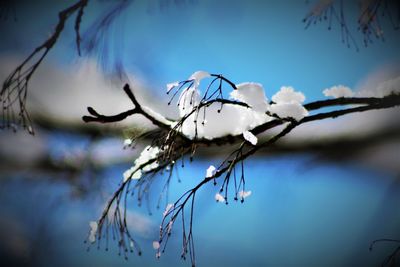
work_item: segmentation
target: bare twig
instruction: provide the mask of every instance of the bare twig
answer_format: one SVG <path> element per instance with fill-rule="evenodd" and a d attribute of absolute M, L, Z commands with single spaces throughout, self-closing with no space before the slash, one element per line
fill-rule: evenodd
<path fill-rule="evenodd" d="M 374 247 L 375 246 L 379 243 L 394 243 L 398 245 L 384 260 L 381 265 L 382 267 L 389 266 L 395 266 L 396 264 L 396 258 L 400 252 L 400 240 L 394 239 L 389 239 L 383 238 L 385 239 L 380 239 L 374 240 L 371 244 L 369 248 L 370 251 L 372 251 Z"/>
<path fill-rule="evenodd" d="M 122 33 L 121 27 L 113 27 L 117 19 L 121 16 L 122 12 L 126 10 L 133 1 L 134 0 L 118 0 L 116 1 L 103 1 L 106 3 L 111 4 L 106 9 L 83 34 L 82 43 L 82 51 L 97 58 L 97 62 L 101 67 L 105 74 L 109 75 L 113 78 L 117 77 L 119 82 L 126 82 L 129 80 L 122 61 L 122 54 L 123 36 L 115 36 L 115 33 Z M 110 38 L 110 34 L 113 29 L 113 34 L 114 38 Z"/>
<path fill-rule="evenodd" d="M 384 0 L 361 0 L 359 4 L 360 14 L 357 18 L 358 30 L 363 35 L 363 42 L 365 47 L 373 43 L 374 39 L 385 41 L 384 32 L 381 26 L 381 19 L 389 20 L 394 30 L 398 30 L 400 25 L 400 6 L 398 1 Z M 328 30 L 331 30 L 332 26 L 332 18 L 335 18 L 341 28 L 341 32 L 342 42 L 349 46 L 353 44 L 357 51 L 359 50 L 358 46 L 347 24 L 343 0 L 318 0 L 303 20 L 306 29 L 313 24 L 324 21 L 328 21 Z M 336 1 L 341 3 L 336 5 Z"/>
<path fill-rule="evenodd" d="M 344 13 L 343 0 L 339 0 L 338 8 L 335 4 L 336 0 L 318 0 L 303 20 L 306 29 L 310 27 L 312 24 L 316 24 L 323 21 L 328 21 L 328 30 L 332 30 L 333 20 L 334 18 L 340 26 L 341 32 L 341 41 L 350 48 L 352 43 L 358 52 L 359 49 L 358 46 L 351 32 L 348 27 Z"/>
<path fill-rule="evenodd" d="M 77 35 L 77 46 L 79 47 L 79 34 L 80 23 L 83 13 L 83 11 L 89 0 L 81 0 L 60 12 L 58 16 L 59 20 L 52 35 L 42 44 L 35 49 L 6 79 L 3 84 L 0 94 L 0 100 L 2 103 L 3 109 L 2 111 L 3 115 L 1 128 L 11 128 L 16 129 L 19 125 L 28 130 L 29 134 L 34 134 L 30 117 L 26 108 L 26 103 L 29 81 L 41 63 L 56 43 L 61 33 L 63 32 L 65 24 L 71 15 L 78 12 L 75 28 Z M 18 111 L 15 115 L 14 106 L 16 106 Z"/>

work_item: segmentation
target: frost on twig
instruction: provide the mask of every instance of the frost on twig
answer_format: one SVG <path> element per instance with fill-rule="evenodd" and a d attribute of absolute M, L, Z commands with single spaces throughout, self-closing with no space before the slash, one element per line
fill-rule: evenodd
<path fill-rule="evenodd" d="M 237 85 L 221 75 L 199 71 L 190 76 L 187 80 L 167 84 L 167 93 L 171 98 L 168 104 L 176 103 L 180 116 L 174 120 L 168 120 L 161 114 L 151 111 L 142 103 L 137 100 L 128 84 L 123 89 L 132 102 L 134 108 L 116 115 L 108 116 L 100 114 L 92 108 L 88 108 L 90 115 L 82 117 L 85 122 L 97 122 L 104 123 L 122 120 L 129 116 L 138 115 L 144 116 L 160 129 L 152 132 L 153 140 L 134 162 L 133 166 L 125 172 L 119 186 L 108 202 L 99 220 L 96 234 L 90 231 L 89 242 L 94 240 L 99 244 L 104 236 L 108 247 L 108 232 L 116 233 L 116 240 L 122 252 L 128 252 L 131 243 L 137 251 L 141 251 L 126 225 L 126 209 L 129 201 L 135 200 L 140 206 L 144 200 L 151 214 L 149 200 L 154 181 L 164 173 L 167 177 L 157 203 L 158 209 L 163 198 L 168 204 L 163 213 L 159 237 L 153 244 L 157 257 L 161 257 L 165 251 L 174 227 L 178 219 L 182 234 L 182 246 L 181 255 L 183 259 L 189 258 L 195 265 L 195 251 L 193 230 L 194 218 L 194 205 L 197 192 L 207 183 L 212 182 L 218 189 L 214 200 L 227 204 L 232 200 L 242 202 L 253 193 L 246 189 L 245 170 L 245 160 L 262 149 L 266 149 L 302 124 L 313 121 L 339 117 L 351 113 L 400 106 L 400 96 L 396 89 L 383 97 L 343 97 L 347 90 L 341 88 L 331 89 L 325 95 L 341 96 L 337 98 L 312 102 L 304 105 L 305 95 L 291 87 L 283 87 L 268 101 L 262 85 L 255 83 L 243 83 Z M 187 159 L 194 160 L 197 147 L 207 147 L 211 145 L 229 144 L 232 151 L 217 165 L 210 165 L 202 175 L 202 180 L 194 187 L 188 190 L 174 202 L 169 202 L 168 193 L 171 180 L 179 167 L 183 167 Z M 283 126 L 279 132 L 274 135 L 259 135 L 277 126 Z M 317 113 L 320 108 L 339 106 L 341 109 Z M 224 98 L 226 89 L 230 90 L 230 99 Z M 130 139 L 127 144 L 137 141 Z"/>

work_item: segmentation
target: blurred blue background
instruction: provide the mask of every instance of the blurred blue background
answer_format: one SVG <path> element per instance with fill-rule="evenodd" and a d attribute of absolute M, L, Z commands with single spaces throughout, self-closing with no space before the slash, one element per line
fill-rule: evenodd
<path fill-rule="evenodd" d="M 282 86 L 291 86 L 303 92 L 309 101 L 323 98 L 322 90 L 340 83 L 355 89 L 365 77 L 382 67 L 396 65 L 400 59 L 399 46 L 400 34 L 384 23 L 386 42 L 378 40 L 367 48 L 362 47 L 362 36 L 356 31 L 357 2 L 348 1 L 347 8 L 348 23 L 360 48 L 359 52 L 342 44 L 338 23 L 329 32 L 325 21 L 305 30 L 302 20 L 313 5 L 304 1 L 204 1 L 200 0 L 178 1 L 155 1 L 135 1 L 118 18 L 105 39 L 109 47 L 107 67 L 120 60 L 128 72 L 146 83 L 149 94 L 163 100 L 166 83 L 187 78 L 193 71 L 202 70 L 223 74 L 235 82 L 255 81 L 263 84 L 269 98 Z M 378 266 L 395 247 L 391 243 L 379 244 L 372 252 L 368 249 L 371 241 L 378 238 L 398 238 L 400 234 L 400 194 L 399 173 L 385 168 L 376 168 L 349 158 L 344 161 L 330 160 L 318 161 L 312 152 L 272 156 L 263 154 L 246 161 L 246 187 L 253 193 L 243 204 L 231 202 L 228 206 L 215 202 L 214 196 L 218 189 L 210 184 L 203 188 L 197 196 L 194 225 L 197 266 Z M 31 169 L 7 163 L 19 160 L 17 155 L 8 156 L 3 153 L 0 177 L 0 256 L 7 266 L 186 266 L 191 263 L 180 261 L 181 232 L 176 228 L 167 250 L 158 261 L 151 244 L 158 239 L 158 228 L 163 210 L 153 211 L 158 197 L 155 189 L 151 207 L 154 215 L 149 216 L 146 207 L 137 207 L 133 199 L 131 208 L 136 217 L 146 224 L 144 230 L 138 230 L 138 239 L 143 249 L 142 257 L 131 255 L 127 261 L 117 255 L 117 243 L 107 252 L 91 247 L 89 253 L 84 242 L 89 230 L 88 222 L 98 217 L 105 202 L 120 181 L 123 173 L 130 166 L 128 162 L 109 165 L 100 169 L 90 166 L 81 171 L 58 169 Z M 2 56 L 25 56 L 49 35 L 57 20 L 57 12 L 72 3 L 68 1 L 51 2 L 39 1 L 34 3 L 21 1 L 14 4 L 17 20 L 9 18 L 0 22 L 2 39 L 0 50 Z M 46 136 L 44 150 L 54 162 L 62 162 L 67 152 L 73 157 L 89 148 L 91 139 L 85 135 L 49 130 L 38 131 Z M 182 182 L 172 181 L 170 201 L 204 178 L 205 171 L 210 164 L 216 165 L 223 159 L 219 156 L 208 155 L 199 158 L 179 171 Z M 61 70 L 68 69 L 79 61 L 74 43 L 73 23 L 69 22 L 60 40 L 47 59 Z M 85 12 L 82 29 L 87 29 L 98 15 L 114 5 L 114 1 L 92 1 Z M 0 139 L 12 141 L 9 133 L 0 132 Z M 112 144 L 122 149 L 122 140 Z M 52 93 L 52 88 L 47 88 L 48 95 Z M 20 153 L 25 154 L 23 146 Z"/>

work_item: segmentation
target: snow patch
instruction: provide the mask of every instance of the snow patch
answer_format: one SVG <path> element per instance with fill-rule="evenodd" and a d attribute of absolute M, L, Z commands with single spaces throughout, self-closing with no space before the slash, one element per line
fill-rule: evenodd
<path fill-rule="evenodd" d="M 257 137 L 249 131 L 244 131 L 243 134 L 244 139 L 253 145 L 256 145 L 258 141 Z"/>
<path fill-rule="evenodd" d="M 225 202 L 225 198 L 219 193 L 216 193 L 215 198 L 216 201 L 219 202 Z"/>
<path fill-rule="evenodd" d="M 392 79 L 389 79 L 379 83 L 377 87 L 376 87 L 371 90 L 365 90 L 358 92 L 357 96 L 364 97 L 383 97 L 388 96 L 392 94 L 400 94 L 400 76 L 398 76 Z"/>
<path fill-rule="evenodd" d="M 268 107 L 268 99 L 266 98 L 264 90 L 261 84 L 252 82 L 247 82 L 236 85 L 237 89 L 232 91 L 230 94 L 230 98 L 247 104 L 256 112 L 265 112 Z"/>
<path fill-rule="evenodd" d="M 251 191 L 242 191 L 244 190 L 238 192 L 238 194 L 239 198 L 244 199 L 250 196 L 252 193 Z"/>
<path fill-rule="evenodd" d="M 159 165 L 157 161 L 153 161 L 153 162 L 146 165 L 141 168 L 140 167 L 144 164 L 152 160 L 156 159 L 161 151 L 158 147 L 153 147 L 149 146 L 145 147 L 139 156 L 134 162 L 134 166 L 133 166 L 124 172 L 123 176 L 124 178 L 124 182 L 125 182 L 129 179 L 140 179 L 142 175 L 142 172 L 147 172 L 152 170 L 158 167 Z"/>
<path fill-rule="evenodd" d="M 189 80 L 194 80 L 195 82 L 195 87 L 197 87 L 202 79 L 212 76 L 207 72 L 205 71 L 197 71 L 193 73 L 189 78 Z"/>
<path fill-rule="evenodd" d="M 272 101 L 278 104 L 283 103 L 293 103 L 291 102 L 301 103 L 305 101 L 305 97 L 303 93 L 301 92 L 296 92 L 293 87 L 289 86 L 288 87 L 284 86 L 282 86 L 278 92 L 272 97 Z"/>
<path fill-rule="evenodd" d="M 271 98 L 275 103 L 270 106 L 269 111 L 274 114 L 278 115 L 281 118 L 292 118 L 298 121 L 308 115 L 308 111 L 305 109 L 301 103 L 304 102 L 305 98 L 304 94 L 301 92 L 296 92 L 293 87 L 281 87 L 280 91 L 279 91 Z"/>
<path fill-rule="evenodd" d="M 96 240 L 96 235 L 98 227 L 98 223 L 95 221 L 90 221 L 89 224 L 90 228 L 89 237 L 89 242 L 94 243 Z"/>
<path fill-rule="evenodd" d="M 206 172 L 206 178 L 209 178 L 214 176 L 217 170 L 213 165 L 210 165 Z"/>
<path fill-rule="evenodd" d="M 174 204 L 170 203 L 166 206 L 164 213 L 163 211 L 163 217 L 166 217 L 170 211 L 174 206 Z"/>
<path fill-rule="evenodd" d="M 341 97 L 352 97 L 354 96 L 354 92 L 348 87 L 341 85 L 337 85 L 339 86 L 334 86 L 330 88 L 323 90 L 323 94 L 328 97 L 340 98 Z"/>
<path fill-rule="evenodd" d="M 169 83 L 166 85 L 167 91 L 168 92 L 169 92 L 174 88 L 179 86 L 179 82 L 178 81 L 174 81 L 176 82 Z"/>
<path fill-rule="evenodd" d="M 292 118 L 298 121 L 308 115 L 308 111 L 300 104 L 295 102 L 291 103 L 272 104 L 270 107 L 270 112 L 277 115 L 281 118 Z"/>
<path fill-rule="evenodd" d="M 152 245 L 153 247 L 153 249 L 158 250 L 160 247 L 160 243 L 157 241 L 153 241 Z"/>

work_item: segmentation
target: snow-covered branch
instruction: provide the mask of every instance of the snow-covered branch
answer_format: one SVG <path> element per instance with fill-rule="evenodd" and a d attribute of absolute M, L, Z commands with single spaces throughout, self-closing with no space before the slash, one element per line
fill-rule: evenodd
<path fill-rule="evenodd" d="M 180 112 L 180 117 L 173 121 L 149 109 L 143 104 L 138 102 L 127 84 L 124 89 L 135 108 L 113 116 L 101 115 L 91 108 L 87 108 L 91 116 L 82 117 L 87 122 L 92 121 L 101 123 L 122 120 L 131 115 L 138 114 L 142 115 L 160 128 L 151 145 L 144 150 L 133 166 L 124 173 L 124 179 L 107 204 L 98 222 L 97 238 L 92 238 L 92 242 L 99 242 L 101 237 L 108 232 L 111 214 L 114 221 L 118 226 L 119 236 L 119 245 L 123 250 L 128 248 L 126 240 L 134 241 L 124 222 L 128 195 L 135 194 L 139 204 L 150 196 L 151 186 L 157 174 L 168 172 L 168 178 L 159 199 L 167 187 L 179 161 L 184 164 L 186 154 L 192 160 L 198 146 L 207 146 L 231 143 L 232 150 L 217 167 L 210 166 L 203 180 L 167 207 L 162 220 L 159 239 L 153 244 L 158 258 L 164 252 L 173 227 L 178 217 L 182 222 L 182 258 L 189 256 L 191 263 L 195 264 L 194 242 L 192 229 L 195 197 L 197 192 L 207 183 L 212 182 L 219 187 L 216 197 L 217 202 L 224 202 L 228 204 L 230 188 L 233 187 L 233 199 L 242 201 L 252 193 L 245 188 L 245 170 L 244 163 L 247 159 L 261 150 L 266 149 L 301 125 L 309 122 L 339 117 L 354 113 L 400 106 L 400 96 L 398 88 L 392 88 L 382 97 L 343 97 L 344 90 L 333 91 L 332 96 L 339 98 L 316 101 L 303 105 L 306 96 L 290 87 L 284 87 L 268 101 L 261 85 L 256 83 L 244 83 L 236 85 L 221 75 L 211 75 L 200 70 L 184 81 L 167 84 L 167 92 L 171 93 L 175 89 L 172 99 L 180 92 L 177 106 Z M 223 86 L 224 82 L 233 90 L 230 94 L 231 99 L 223 98 Z M 207 78 L 212 79 L 204 92 L 201 96 L 200 81 Z M 269 137 L 260 135 L 269 130 L 283 126 L 278 133 Z M 333 111 L 317 112 L 321 109 L 335 106 L 339 108 Z M 216 89 L 212 84 L 217 84 Z"/>
<path fill-rule="evenodd" d="M 168 104 L 176 104 L 179 116 L 172 121 L 139 101 L 128 84 L 122 88 L 132 103 L 133 108 L 114 115 L 103 115 L 91 107 L 87 107 L 88 115 L 82 117 L 84 122 L 112 123 L 124 120 L 133 115 L 141 115 L 155 125 L 157 130 L 127 139 L 128 146 L 139 138 L 147 138 L 151 135 L 151 144 L 145 148 L 134 161 L 133 165 L 122 174 L 121 182 L 105 206 L 99 220 L 90 223 L 88 242 L 100 244 L 104 238 L 108 250 L 109 232 L 117 240 L 120 251 L 126 258 L 129 252 L 141 253 L 140 247 L 127 227 L 127 208 L 129 196 L 134 195 L 138 204 L 149 201 L 149 197 L 158 174 L 168 174 L 159 198 L 158 208 L 162 198 L 167 198 L 170 181 L 177 171 L 180 164 L 184 165 L 187 159 L 193 160 L 198 147 L 207 147 L 230 144 L 229 151 L 219 165 L 209 167 L 199 183 L 166 207 L 161 224 L 159 239 L 153 243 L 157 258 L 165 251 L 168 240 L 177 219 L 181 219 L 182 227 L 182 258 L 189 257 L 193 265 L 195 264 L 195 250 L 193 234 L 194 205 L 197 192 L 211 181 L 218 187 L 215 197 L 216 201 L 228 204 L 231 199 L 242 202 L 252 194 L 245 188 L 245 161 L 262 150 L 266 150 L 301 125 L 311 122 L 340 117 L 353 113 L 363 112 L 400 106 L 400 84 L 383 89 L 380 95 L 357 95 L 346 86 L 336 86 L 324 90 L 324 95 L 336 99 L 321 100 L 304 104 L 305 95 L 291 87 L 285 86 L 268 99 L 261 84 L 253 82 L 246 82 L 237 84 L 220 74 L 213 74 L 203 71 L 197 71 L 185 80 L 167 84 L 167 93 L 170 97 Z M 75 42 L 79 56 L 84 49 L 89 54 L 95 51 L 105 38 L 107 30 L 114 20 L 132 1 L 122 0 L 100 17 L 89 30 L 88 38 L 84 41 L 80 32 L 83 17 L 89 0 L 80 0 L 59 13 L 58 21 L 52 34 L 40 45 L 5 79 L 0 94 L 2 105 L 2 127 L 15 129 L 20 125 L 33 135 L 32 121 L 26 106 L 29 83 L 32 77 L 48 54 L 54 47 L 71 17 L 75 14 L 74 27 Z M 370 44 L 374 38 L 384 40 L 380 20 L 385 15 L 391 22 L 395 30 L 399 28 L 400 16 L 395 17 L 390 11 L 391 0 L 362 0 L 360 7 L 360 13 L 357 19 L 358 29 L 364 37 L 364 46 Z M 349 27 L 345 14 L 344 1 L 320 0 L 312 8 L 304 18 L 306 28 L 320 21 L 328 20 L 328 29 L 332 29 L 334 21 L 338 23 L 341 32 L 342 42 L 349 46 L 354 46 L 358 51 L 358 45 Z M 121 62 L 117 62 L 113 67 L 120 80 L 128 81 Z M 201 91 L 201 82 L 208 79 L 209 83 Z M 337 109 L 329 111 L 319 111 L 328 107 Z M 399 251 L 398 247 L 391 255 L 396 255 Z M 229 98 L 225 97 L 229 89 Z M 390 256 L 388 263 L 394 257 Z"/>

